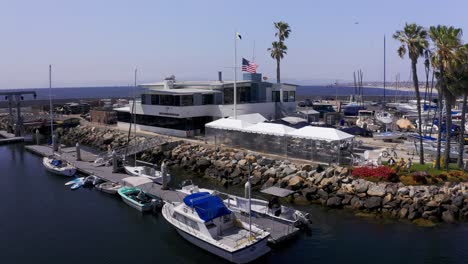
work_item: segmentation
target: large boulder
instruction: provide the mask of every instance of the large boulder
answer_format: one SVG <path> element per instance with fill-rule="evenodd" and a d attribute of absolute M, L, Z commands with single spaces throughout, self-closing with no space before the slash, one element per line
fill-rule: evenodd
<path fill-rule="evenodd" d="M 288 186 L 295 190 L 299 189 L 302 185 L 304 181 L 304 179 L 302 177 L 298 176 L 293 176 L 288 182 Z"/>
<path fill-rule="evenodd" d="M 408 213 L 409 210 L 406 208 L 401 208 L 401 210 L 399 212 L 399 216 L 401 219 L 405 219 L 407 217 Z"/>
<path fill-rule="evenodd" d="M 448 210 L 442 213 L 442 220 L 447 223 L 454 223 L 455 221 L 454 213 L 452 211 Z"/>
<path fill-rule="evenodd" d="M 274 177 L 272 178 L 276 177 L 277 171 L 276 169 L 272 167 L 273 168 L 270 168 L 264 172 L 264 175 L 267 177 Z"/>
<path fill-rule="evenodd" d="M 367 192 L 369 184 L 369 182 L 362 179 L 357 179 L 359 180 L 355 180 L 353 183 L 355 190 L 358 193 L 363 193 Z"/>
<path fill-rule="evenodd" d="M 381 184 L 375 185 L 377 184 L 371 184 L 368 189 L 367 192 L 368 195 L 371 196 L 376 196 L 381 197 L 385 196 L 386 192 L 386 186 L 385 184 Z"/>
<path fill-rule="evenodd" d="M 283 170 L 282 172 L 283 176 L 291 175 L 292 174 L 297 172 L 297 169 L 294 168 L 290 166 L 286 166 Z"/>
<path fill-rule="evenodd" d="M 261 166 L 265 166 L 269 165 L 273 163 L 273 160 L 267 158 L 263 158 L 257 161 L 257 163 Z"/>
<path fill-rule="evenodd" d="M 341 207 L 341 205 L 342 199 L 336 196 L 332 196 L 334 197 L 330 197 L 327 201 L 326 205 L 329 207 Z"/>
<path fill-rule="evenodd" d="M 364 205 L 366 208 L 370 210 L 379 208 L 380 207 L 382 202 L 382 198 L 373 196 L 375 197 L 371 197 L 365 200 Z"/>

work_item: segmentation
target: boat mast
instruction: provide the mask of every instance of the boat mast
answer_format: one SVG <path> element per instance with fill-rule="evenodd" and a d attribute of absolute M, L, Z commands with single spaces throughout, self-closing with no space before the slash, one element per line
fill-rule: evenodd
<path fill-rule="evenodd" d="M 384 101 L 383 105 L 384 107 L 386 102 L 385 95 L 385 89 L 386 79 L 385 81 L 386 73 L 386 63 L 385 48 L 385 34 L 384 37 Z"/>
<path fill-rule="evenodd" d="M 135 68 L 134 75 L 134 83 L 133 92 L 133 96 L 134 104 L 133 102 L 134 108 L 135 108 L 136 102 L 136 94 L 137 76 L 137 68 Z M 133 110 L 134 132 L 135 144 L 136 146 L 136 126 L 137 122 L 136 121 L 136 109 L 134 109 Z M 137 158 L 137 154 L 135 153 L 134 159 L 135 167 L 136 167 Z"/>
<path fill-rule="evenodd" d="M 52 77 L 51 75 L 52 69 L 50 64 L 49 67 L 49 103 L 50 111 L 49 109 L 50 114 L 50 118 L 51 134 L 52 140 L 53 138 L 53 113 L 52 96 L 52 80 L 51 82 Z"/>

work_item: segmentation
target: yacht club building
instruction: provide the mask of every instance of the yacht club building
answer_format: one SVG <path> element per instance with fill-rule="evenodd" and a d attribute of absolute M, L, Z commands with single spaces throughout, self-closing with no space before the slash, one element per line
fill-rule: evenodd
<path fill-rule="evenodd" d="M 174 77 L 166 78 L 163 82 L 143 84 L 139 85 L 146 89 L 136 101 L 134 112 L 136 116 L 137 129 L 141 130 L 182 137 L 188 137 L 204 133 L 205 124 L 220 118 L 234 117 L 234 83 L 230 81 L 223 81 L 220 73 L 217 81 L 209 81 L 203 82 L 197 81 L 177 82 Z M 242 81 L 237 81 L 237 115 L 258 113 L 269 119 L 276 119 L 296 110 L 296 85 L 270 83 L 262 80 L 262 75 L 258 73 L 244 73 Z M 128 128 L 129 123 L 133 122 L 132 113 L 132 101 L 129 106 L 117 109 L 118 126 Z"/>

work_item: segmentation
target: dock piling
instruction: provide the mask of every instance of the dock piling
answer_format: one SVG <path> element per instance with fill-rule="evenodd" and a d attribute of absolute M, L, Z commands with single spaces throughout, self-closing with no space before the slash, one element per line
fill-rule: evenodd
<path fill-rule="evenodd" d="M 52 136 L 52 142 L 53 150 L 54 152 L 58 151 L 58 147 L 56 137 L 54 133 Z"/>
<path fill-rule="evenodd" d="M 112 172 L 115 173 L 118 171 L 118 166 L 117 162 L 118 164 L 117 156 L 115 150 L 113 150 L 112 153 L 112 161 L 113 161 L 112 163 L 113 167 Z"/>
<path fill-rule="evenodd" d="M 80 145 L 78 141 L 76 144 L 76 159 L 77 161 L 81 161 L 82 160 L 81 157 Z"/>
<path fill-rule="evenodd" d="M 36 145 L 39 145 L 39 130 L 37 129 L 36 128 L 35 133 Z"/>

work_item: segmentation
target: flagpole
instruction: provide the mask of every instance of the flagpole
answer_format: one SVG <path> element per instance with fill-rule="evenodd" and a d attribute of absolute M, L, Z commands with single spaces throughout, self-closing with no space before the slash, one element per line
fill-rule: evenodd
<path fill-rule="evenodd" d="M 236 31 L 234 36 L 235 38 L 235 44 L 234 55 L 235 59 L 234 68 L 234 92 L 233 90 L 234 94 L 234 119 L 237 119 L 237 81 L 237 31 Z"/>

